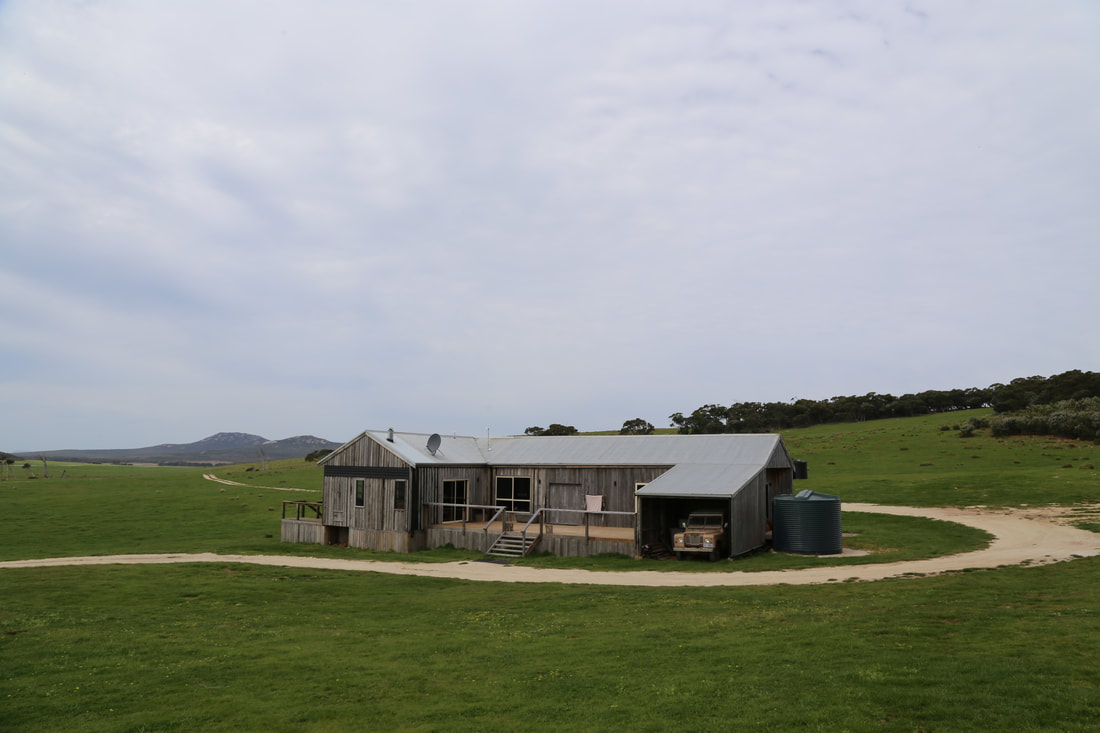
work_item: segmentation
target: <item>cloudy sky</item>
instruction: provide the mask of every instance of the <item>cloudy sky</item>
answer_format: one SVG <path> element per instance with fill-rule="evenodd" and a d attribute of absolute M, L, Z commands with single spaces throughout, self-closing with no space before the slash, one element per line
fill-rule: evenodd
<path fill-rule="evenodd" d="M 638 416 L 659 426 L 704 404 L 973 387 L 1100 366 L 1100 8 L 1094 0 L 1037 2 L 682 2 L 531 0 L 368 2 L 186 2 L 13 0 L 0 6 L 0 449 L 114 448 L 196 440 L 223 430 L 278 438 L 307 433 L 343 442 L 366 428 L 504 435 L 555 422 L 606 430 Z"/>

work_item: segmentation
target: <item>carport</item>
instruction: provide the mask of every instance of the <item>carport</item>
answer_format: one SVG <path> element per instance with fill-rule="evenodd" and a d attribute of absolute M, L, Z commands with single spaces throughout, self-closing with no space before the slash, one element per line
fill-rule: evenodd
<path fill-rule="evenodd" d="M 636 491 L 641 545 L 671 546 L 672 535 L 689 513 L 701 511 L 721 512 L 728 523 L 728 556 L 742 555 L 764 545 L 774 491 L 778 482 L 770 479 L 771 470 L 756 464 L 709 464 L 679 464 Z"/>

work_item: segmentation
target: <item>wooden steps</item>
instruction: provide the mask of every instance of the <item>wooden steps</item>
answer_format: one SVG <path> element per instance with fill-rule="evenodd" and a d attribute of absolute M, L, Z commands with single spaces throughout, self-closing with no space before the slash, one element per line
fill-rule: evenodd
<path fill-rule="evenodd" d="M 530 534 L 525 538 L 520 532 L 508 531 L 501 534 L 485 554 L 496 557 L 509 558 L 522 558 L 527 554 L 538 539 L 537 535 Z"/>

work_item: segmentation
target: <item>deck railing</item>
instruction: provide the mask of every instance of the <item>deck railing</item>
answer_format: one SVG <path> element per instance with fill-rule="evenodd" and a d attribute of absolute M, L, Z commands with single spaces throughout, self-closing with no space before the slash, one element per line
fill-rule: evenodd
<path fill-rule="evenodd" d="M 527 532 L 531 525 L 538 521 L 540 535 L 545 532 L 546 516 L 552 514 L 561 513 L 582 515 L 581 522 L 584 528 L 584 539 L 589 541 L 589 531 L 592 517 L 617 516 L 623 516 L 636 517 L 636 512 L 610 511 L 594 511 L 575 509 L 552 508 L 544 507 L 537 510 L 521 530 L 522 537 L 526 540 Z"/>
<path fill-rule="evenodd" d="M 293 518 L 297 520 L 310 519 L 314 518 L 319 519 L 323 517 L 323 503 L 297 500 L 288 500 L 282 502 L 282 519 L 287 519 L 287 510 L 289 505 L 294 508 L 295 515 Z M 311 511 L 314 516 L 312 517 L 307 516 Z"/>
<path fill-rule="evenodd" d="M 480 524 L 489 511 L 493 512 L 479 529 L 486 532 L 507 508 L 502 506 L 433 502 L 426 502 L 425 506 L 429 508 L 428 515 L 428 525 L 445 524 L 459 524 L 465 532 L 468 524 Z M 447 508 L 463 511 L 455 512 L 460 515 L 459 519 L 445 520 Z M 471 510 L 483 512 L 480 518 L 476 520 L 470 520 Z"/>
<path fill-rule="evenodd" d="M 584 527 L 583 538 L 586 544 L 591 538 L 589 529 L 604 526 L 610 529 L 614 520 L 618 519 L 615 525 L 626 527 L 635 527 L 636 512 L 610 511 L 589 511 L 582 509 L 540 508 L 533 513 L 511 511 L 502 506 L 435 502 L 425 502 L 425 516 L 429 526 L 443 528 L 452 527 L 456 530 L 480 532 L 484 535 L 483 546 L 489 548 L 504 532 L 517 531 L 523 537 L 525 548 L 533 526 L 537 525 L 539 536 L 552 532 L 554 525 L 574 527 L 580 525 Z M 563 514 L 571 519 L 554 522 Z M 608 539 L 596 533 L 595 539 Z M 499 531 L 492 528 L 499 521 Z M 630 518 L 626 522 L 621 518 Z"/>

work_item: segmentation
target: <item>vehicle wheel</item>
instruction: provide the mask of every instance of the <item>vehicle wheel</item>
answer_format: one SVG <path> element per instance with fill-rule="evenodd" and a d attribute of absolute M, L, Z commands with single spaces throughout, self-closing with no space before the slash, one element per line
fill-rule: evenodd
<path fill-rule="evenodd" d="M 681 562 L 684 558 L 684 556 L 683 552 L 679 551 L 675 551 L 676 559 Z"/>
<path fill-rule="evenodd" d="M 709 555 L 709 559 L 712 563 L 718 559 L 718 553 L 717 549 L 715 549 L 710 551 Z"/>

